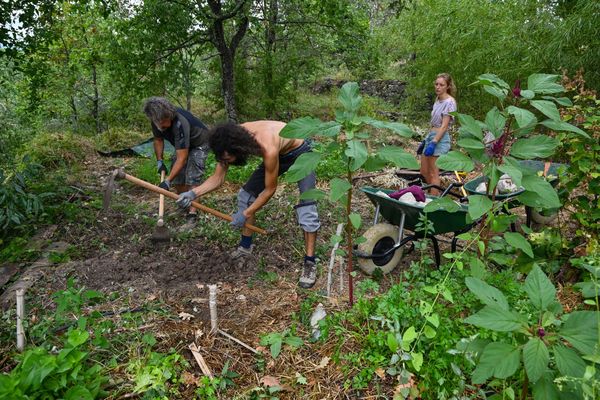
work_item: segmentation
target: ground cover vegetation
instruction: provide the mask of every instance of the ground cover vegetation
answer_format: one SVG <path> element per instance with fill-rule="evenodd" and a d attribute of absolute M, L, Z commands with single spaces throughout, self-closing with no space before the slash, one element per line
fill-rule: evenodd
<path fill-rule="evenodd" d="M 2 296 L 0 398 L 287 399 L 312 398 L 469 399 L 597 399 L 600 395 L 600 242 L 600 99 L 600 29 L 596 22 L 600 5 L 592 1 L 382 0 L 266 1 L 22 1 L 7 2 L 0 15 L 0 271 L 18 270 L 2 283 L 3 294 L 31 270 L 37 282 L 26 291 L 25 350 L 15 349 L 16 307 Z M 258 216 L 257 225 L 269 227 L 270 234 L 255 241 L 262 253 L 244 265 L 227 259 L 226 251 L 237 244 L 238 234 L 223 223 L 204 215 L 194 232 L 176 234 L 166 247 L 150 246 L 147 232 L 155 226 L 155 198 L 125 183 L 114 197 L 111 215 L 103 217 L 101 185 L 113 168 L 122 167 L 144 180 L 159 183 L 152 158 L 102 158 L 95 152 L 126 148 L 151 136 L 141 109 L 143 98 L 162 94 L 209 124 L 224 120 L 279 119 L 289 123 L 283 136 L 314 139 L 315 152 L 301 157 L 283 180 L 282 188 Z M 438 166 L 487 182 L 487 196 L 469 193 L 463 205 L 444 197 L 425 207 L 418 228 L 425 237 L 435 234 L 428 214 L 463 210 L 470 225 L 455 253 L 442 243 L 442 264 L 436 269 L 430 240 L 417 240 L 411 253 L 408 244 L 398 267 L 390 273 L 362 274 L 352 255 L 373 216 L 372 204 L 356 189 L 364 183 L 394 190 L 397 180 L 379 184 L 373 177 L 390 168 L 418 168 L 414 152 L 431 107 L 431 83 L 439 72 L 451 72 L 459 88 L 454 150 L 439 159 Z M 317 245 L 320 279 L 314 291 L 297 290 L 294 266 L 301 257 L 302 236 L 294 237 L 294 183 L 316 167 L 318 188 L 304 195 L 318 202 L 323 225 Z M 258 350 L 256 354 L 211 334 L 204 296 L 207 283 L 219 283 L 221 327 Z M 397 79 L 407 83 L 401 105 L 360 94 L 358 82 L 364 79 Z M 224 190 L 205 200 L 209 207 L 233 211 L 236 191 L 258 163 L 232 169 Z M 336 244 L 343 289 L 325 297 L 327 262 Z M 514 199 L 498 197 L 494 189 L 503 173 L 524 190 Z M 215 375 L 211 378 L 202 374 L 187 347 L 192 340 L 199 344 Z M 313 94 L 312 86 L 327 76 L 349 82 L 324 94 Z M 523 161 L 562 163 L 555 175 L 530 170 Z M 524 204 L 550 223 L 525 226 Z M 328 315 L 316 322 L 311 317 L 320 302 Z M 69 246 L 53 252 L 47 245 L 63 241 Z M 215 160 L 210 156 L 207 172 L 214 170 Z M 334 227 L 341 222 L 345 228 L 339 236 Z"/>

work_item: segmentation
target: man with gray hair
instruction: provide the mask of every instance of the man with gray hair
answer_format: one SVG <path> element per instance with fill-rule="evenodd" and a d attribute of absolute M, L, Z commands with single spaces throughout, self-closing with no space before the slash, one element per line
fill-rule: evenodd
<path fill-rule="evenodd" d="M 160 97 L 151 97 L 144 102 L 143 111 L 150 121 L 154 139 L 154 148 L 157 160 L 157 170 L 160 175 L 164 170 L 166 177 L 158 186 L 166 190 L 174 187 L 177 193 L 182 193 L 200 185 L 203 181 L 205 169 L 205 162 L 209 152 L 207 127 L 196 117 L 186 110 L 174 107 L 167 99 Z M 171 160 L 170 173 L 163 160 L 164 142 L 165 138 L 175 147 L 175 153 Z M 182 231 L 192 230 L 196 222 L 196 210 L 190 206 L 186 219 L 186 223 L 181 227 Z"/>

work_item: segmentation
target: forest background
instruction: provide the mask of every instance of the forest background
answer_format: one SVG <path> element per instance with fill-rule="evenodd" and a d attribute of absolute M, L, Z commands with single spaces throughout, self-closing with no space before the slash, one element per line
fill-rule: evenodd
<path fill-rule="evenodd" d="M 11 170 L 33 144 L 50 144 L 59 140 L 51 135 L 73 133 L 113 146 L 136 130 L 149 137 L 149 127 L 140 109 L 145 97 L 164 95 L 180 106 L 190 109 L 208 124 L 224 120 L 278 119 L 286 121 L 307 114 L 331 119 L 330 106 L 312 96 L 311 88 L 325 77 L 348 80 L 395 79 L 406 82 L 405 98 L 400 105 L 392 105 L 406 123 L 426 120 L 432 84 L 437 73 L 450 72 L 457 82 L 460 111 L 477 115 L 489 108 L 480 86 L 469 86 L 480 74 L 492 72 L 510 82 L 535 72 L 575 74 L 581 68 L 589 89 L 600 86 L 600 34 L 597 19 L 600 14 L 599 2 L 578 0 L 356 0 L 213 0 L 197 2 L 183 0 L 107 1 L 81 1 L 11 0 L 2 4 L 0 24 L 0 168 Z"/>

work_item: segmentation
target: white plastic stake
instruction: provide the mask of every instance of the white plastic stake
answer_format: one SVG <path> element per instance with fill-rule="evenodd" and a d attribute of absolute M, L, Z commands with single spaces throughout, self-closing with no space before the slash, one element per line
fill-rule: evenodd
<path fill-rule="evenodd" d="M 24 297 L 25 290 L 22 288 L 16 290 L 16 303 L 17 325 L 17 348 L 19 351 L 23 351 L 25 346 L 25 335 L 23 325 L 23 321 L 25 316 Z"/>
<path fill-rule="evenodd" d="M 216 298 L 217 290 L 217 285 L 208 285 L 209 291 L 209 306 L 210 316 L 211 328 L 211 332 L 214 333 L 218 330 L 217 309 L 217 302 Z"/>
<path fill-rule="evenodd" d="M 333 268 L 335 261 L 337 257 L 335 253 L 339 246 L 339 242 L 334 245 L 334 246 L 331 253 L 328 271 L 327 290 L 327 296 L 330 297 L 331 292 Z M 343 226 L 343 222 L 337 225 L 336 236 L 340 236 L 342 231 Z"/>

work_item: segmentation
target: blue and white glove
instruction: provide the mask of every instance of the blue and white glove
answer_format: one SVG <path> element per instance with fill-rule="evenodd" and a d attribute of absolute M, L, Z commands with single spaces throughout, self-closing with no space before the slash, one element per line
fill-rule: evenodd
<path fill-rule="evenodd" d="M 171 186 L 171 182 L 167 179 L 163 180 L 158 186 L 163 189 L 168 191 L 169 190 Z"/>
<path fill-rule="evenodd" d="M 179 195 L 179 197 L 176 202 L 178 206 L 182 209 L 187 210 L 190 206 L 191 204 L 196 198 L 197 197 L 193 190 L 190 190 Z"/>
<path fill-rule="evenodd" d="M 244 215 L 242 211 L 238 211 L 232 215 L 232 222 L 231 220 L 230 224 L 232 227 L 240 229 L 244 227 L 247 217 L 245 216 Z"/>
<path fill-rule="evenodd" d="M 437 144 L 438 143 L 431 141 L 427 146 L 424 151 L 423 154 L 426 156 L 433 156 Z"/>
<path fill-rule="evenodd" d="M 158 174 L 162 174 L 160 173 L 164 171 L 166 175 L 167 173 L 168 175 L 168 171 L 166 166 L 163 161 L 164 160 L 157 160 L 157 170 Z"/>

